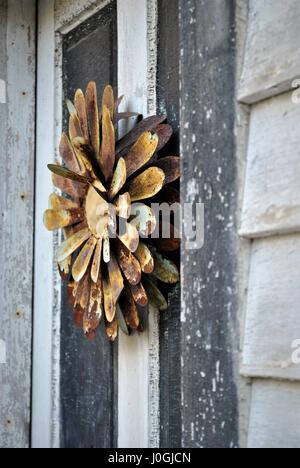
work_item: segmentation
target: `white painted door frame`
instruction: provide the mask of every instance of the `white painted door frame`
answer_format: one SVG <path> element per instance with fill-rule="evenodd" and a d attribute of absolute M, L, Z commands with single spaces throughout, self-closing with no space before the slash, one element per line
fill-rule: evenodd
<path fill-rule="evenodd" d="M 62 36 L 70 31 L 90 16 L 108 4 L 110 0 L 39 0 L 38 29 L 37 118 L 36 197 L 35 259 L 34 326 L 32 429 L 32 444 L 34 448 L 44 448 L 59 447 L 59 413 L 60 314 L 61 307 L 60 288 L 60 280 L 55 263 L 55 252 L 60 236 L 47 233 L 42 223 L 43 213 L 47 207 L 49 195 L 53 189 L 47 167 L 48 163 L 58 158 L 58 145 L 62 127 Z M 141 447 L 159 447 L 159 367 L 158 312 L 151 309 L 149 329 L 146 333 L 129 338 L 121 334 L 119 342 L 118 421 L 118 444 L 120 448 Z M 141 112 L 146 116 L 156 112 L 156 50 L 157 0 L 117 0 L 118 10 L 118 80 L 119 92 L 127 96 L 122 108 Z"/>

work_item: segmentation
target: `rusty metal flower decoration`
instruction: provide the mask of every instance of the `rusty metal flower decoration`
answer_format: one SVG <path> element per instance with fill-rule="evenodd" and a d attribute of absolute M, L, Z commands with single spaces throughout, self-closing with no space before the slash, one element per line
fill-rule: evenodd
<path fill-rule="evenodd" d="M 64 229 L 65 241 L 58 247 L 57 260 L 62 278 L 69 281 L 69 296 L 74 309 L 75 320 L 88 338 L 93 338 L 103 316 L 108 337 L 113 341 L 117 336 L 119 327 L 129 335 L 133 329 L 142 331 L 140 308 L 146 307 L 149 301 L 161 310 L 167 309 L 167 302 L 157 286 L 157 280 L 170 284 L 179 282 L 179 273 L 175 264 L 158 252 L 179 249 L 179 240 L 174 237 L 174 228 L 171 229 L 172 239 L 148 239 L 157 227 L 157 219 L 149 204 L 163 189 L 165 197 L 162 201 L 179 201 L 178 192 L 173 188 L 168 189 L 167 184 L 179 178 L 179 158 L 172 156 L 157 160 L 157 152 L 165 146 L 173 133 L 169 125 L 163 123 L 167 118 L 154 116 L 139 122 L 133 130 L 117 143 L 115 125 L 120 120 L 137 114 L 117 112 L 122 98 L 115 101 L 112 86 L 106 86 L 103 95 L 101 112 L 99 112 L 96 85 L 92 81 L 87 88 L 86 95 L 80 90 L 76 91 L 74 104 L 68 101 L 69 119 L 69 135 L 63 134 L 60 145 L 60 154 L 65 165 L 48 165 L 53 174 L 53 183 L 64 195 L 51 194 L 49 203 L 50 207 L 44 214 L 44 223 L 48 230 Z"/>

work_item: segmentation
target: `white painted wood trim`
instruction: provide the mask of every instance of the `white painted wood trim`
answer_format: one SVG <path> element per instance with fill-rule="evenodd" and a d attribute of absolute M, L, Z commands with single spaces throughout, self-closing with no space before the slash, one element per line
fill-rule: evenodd
<path fill-rule="evenodd" d="M 55 287 L 54 242 L 53 234 L 47 232 L 43 224 L 43 214 L 48 205 L 48 198 L 53 189 L 51 178 L 47 169 L 47 164 L 55 159 L 55 129 L 54 125 L 55 105 L 55 43 L 54 20 L 54 0 L 44 0 L 39 2 L 38 23 L 38 57 L 37 80 L 37 141 L 36 164 L 36 201 L 35 224 L 35 277 L 34 300 L 34 329 L 33 352 L 33 387 L 32 410 L 32 448 L 50 448 L 58 443 L 54 440 L 52 431 L 53 401 L 53 374 L 54 370 L 53 353 L 53 336 L 55 332 L 53 328 L 53 316 L 59 316 L 60 302 L 60 289 Z M 55 355 L 55 362 L 59 363 L 59 355 Z M 59 353 L 59 348 L 55 351 Z"/>
<path fill-rule="evenodd" d="M 157 311 L 150 310 L 149 328 L 146 332 L 129 337 L 121 334 L 119 339 L 118 380 L 118 448 L 143 448 L 159 446 L 159 361 L 158 316 Z M 155 112 L 156 75 L 155 71 L 156 59 L 155 55 L 156 1 L 138 0 L 118 0 L 118 85 L 120 94 L 125 94 L 126 98 L 123 103 L 123 109 L 137 111 L 147 116 L 150 111 Z M 120 128 L 123 133 L 126 129 L 124 125 Z M 151 47 L 152 54 L 148 54 Z"/>

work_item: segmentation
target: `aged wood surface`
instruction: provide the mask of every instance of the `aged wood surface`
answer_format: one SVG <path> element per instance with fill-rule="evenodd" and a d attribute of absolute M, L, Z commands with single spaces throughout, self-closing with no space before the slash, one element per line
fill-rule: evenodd
<path fill-rule="evenodd" d="M 237 353 L 237 278 L 236 173 L 234 130 L 235 106 L 235 13 L 234 2 L 185 0 L 180 0 L 181 64 L 181 92 L 182 190 L 182 203 L 195 203 L 201 200 L 205 205 L 205 246 L 199 250 L 188 250 L 182 245 L 182 333 L 181 337 L 182 359 L 182 446 L 187 447 L 236 447 L 238 443 L 238 405 L 235 375 L 235 360 Z"/>
<path fill-rule="evenodd" d="M 7 82 L 6 104 L 0 104 L 0 124 L 1 146 L 0 169 L 1 178 L 0 189 L 1 235 L 0 263 L 1 267 L 0 284 L 1 315 L 0 320 L 1 327 L 0 338 L 6 342 L 6 364 L 0 364 L 0 447 L 5 448 L 27 448 L 30 442 L 30 413 L 31 367 L 32 311 L 33 251 L 33 220 L 35 133 L 35 2 L 30 0 L 11 0 L 0 2 L 0 50 L 1 78 Z"/>
<path fill-rule="evenodd" d="M 75 328 L 72 313 L 72 308 L 67 304 L 66 289 L 64 285 L 63 292 L 61 339 L 61 447 L 92 448 L 115 447 L 117 435 L 116 406 L 117 385 L 116 376 L 117 363 L 116 362 L 117 350 L 116 346 L 109 343 L 102 325 L 94 342 L 88 342 L 84 337 L 81 331 Z M 100 91 L 110 82 L 116 89 L 117 69 L 116 46 L 117 48 L 116 15 L 116 1 L 111 4 L 65 36 L 63 42 L 63 54 L 64 98 L 73 98 L 75 91 L 79 87 L 84 89 L 90 80 L 95 80 Z M 66 112 L 63 117 L 68 117 Z"/>
<path fill-rule="evenodd" d="M 291 92 L 282 95 L 253 106 L 251 112 L 249 141 L 247 161 L 247 169 L 243 210 L 241 228 L 241 234 L 251 238 L 283 233 L 298 232 L 300 228 L 300 191 L 299 187 L 300 173 L 299 145 L 300 139 L 296 123 L 300 117 L 300 106 L 293 102 Z"/>
<path fill-rule="evenodd" d="M 247 103 L 253 103 L 281 93 L 290 90 L 295 79 L 299 80 L 300 52 L 298 45 L 300 38 L 299 24 L 300 20 L 300 4 L 298 0 L 288 0 L 283 3 L 281 0 L 249 0 L 249 24 L 244 67 L 240 83 L 239 96 L 240 100 Z"/>
<path fill-rule="evenodd" d="M 254 380 L 253 386 L 248 448 L 292 449 L 299 448 L 300 444 L 300 413 L 299 404 L 300 384 L 298 383 L 261 380 Z"/>
<path fill-rule="evenodd" d="M 180 341 L 180 285 L 169 295 L 170 306 L 166 312 L 162 312 L 160 316 L 160 442 L 161 448 L 181 447 L 181 377 L 180 358 L 181 354 Z M 166 149 L 165 156 L 172 154 L 179 154 L 179 9 L 178 0 L 159 0 L 158 5 L 158 52 L 157 75 L 157 108 L 159 114 L 168 115 L 168 123 L 172 126 L 174 133 L 171 141 Z"/>
<path fill-rule="evenodd" d="M 248 300 L 247 315 L 243 355 L 242 372 L 249 376 L 256 376 L 300 380 L 300 366 L 292 362 L 292 342 L 300 338 L 299 304 L 300 298 L 299 284 L 300 278 L 300 235 L 270 238 L 255 241 L 252 248 Z"/>

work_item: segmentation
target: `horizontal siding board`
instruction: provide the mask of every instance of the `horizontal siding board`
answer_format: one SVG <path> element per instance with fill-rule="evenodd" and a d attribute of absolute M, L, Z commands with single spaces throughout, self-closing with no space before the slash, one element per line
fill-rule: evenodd
<path fill-rule="evenodd" d="M 241 235 L 254 238 L 283 233 L 300 232 L 300 160 L 299 156 L 300 136 L 296 122 L 300 120 L 300 106 L 293 103 L 291 92 L 258 104 L 252 107 L 250 127 L 246 181 L 241 228 Z"/>
<path fill-rule="evenodd" d="M 252 399 L 248 444 L 249 448 L 273 448 L 277 449 L 288 448 L 300 448 L 300 407 L 299 403 L 300 387 L 300 383 L 291 383 L 271 381 L 255 380 L 253 384 Z"/>
<path fill-rule="evenodd" d="M 244 66 L 240 84 L 239 95 L 240 100 L 247 103 L 253 103 L 284 92 L 290 90 L 294 79 L 299 78 L 300 56 L 299 42 L 300 38 L 300 2 L 296 0 L 263 0 L 249 0 L 249 24 Z"/>
<path fill-rule="evenodd" d="M 254 241 L 251 260 L 246 327 L 243 354 L 242 373 L 250 376 L 271 377 L 285 379 L 300 380 L 300 366 L 292 363 L 292 342 L 300 338 L 299 304 L 300 300 L 300 235 L 282 237 Z"/>

